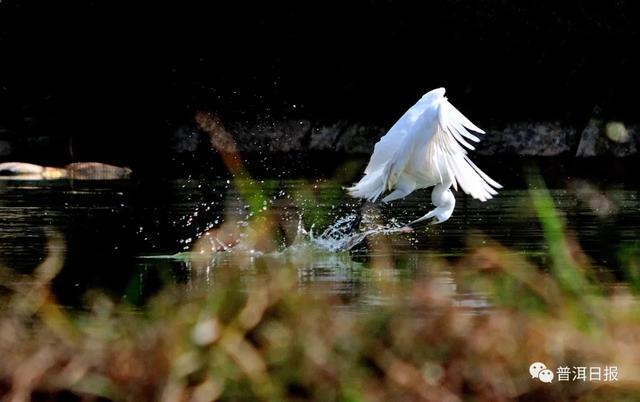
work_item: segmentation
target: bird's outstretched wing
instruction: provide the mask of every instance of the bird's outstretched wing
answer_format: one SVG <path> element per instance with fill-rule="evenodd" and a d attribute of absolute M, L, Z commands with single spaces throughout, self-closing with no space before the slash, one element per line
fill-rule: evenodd
<path fill-rule="evenodd" d="M 434 169 L 438 175 L 449 178 L 457 191 L 458 184 L 464 192 L 482 201 L 492 198 L 502 186 L 492 179 L 475 165 L 467 155 L 466 149 L 476 149 L 467 140 L 478 142 L 479 138 L 468 130 L 483 134 L 486 133 L 475 125 L 443 97 L 438 105 L 438 124 L 434 135 L 427 145 L 426 154 L 427 169 Z"/>
<path fill-rule="evenodd" d="M 450 182 L 456 189 L 460 186 L 464 192 L 484 201 L 492 197 L 501 186 L 485 174 L 468 158 L 466 148 L 474 149 L 473 145 L 467 141 L 479 142 L 479 138 L 468 130 L 484 134 L 484 131 L 477 127 L 447 101 L 444 88 L 438 88 L 428 93 L 405 113 L 377 143 L 368 165 L 365 170 L 365 175 L 357 184 L 347 189 L 352 196 L 375 201 L 380 195 L 389 190 L 395 191 L 384 200 L 391 200 L 404 197 L 417 188 L 422 188 Z"/>

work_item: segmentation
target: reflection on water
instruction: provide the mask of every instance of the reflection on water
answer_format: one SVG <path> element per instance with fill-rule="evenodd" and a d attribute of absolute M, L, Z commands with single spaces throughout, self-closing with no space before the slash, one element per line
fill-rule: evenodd
<path fill-rule="evenodd" d="M 180 281 L 192 286 L 205 286 L 226 270 L 242 265 L 247 282 L 262 269 L 273 269 L 285 263 L 295 265 L 299 273 L 299 286 L 302 291 L 334 294 L 350 304 L 373 305 L 385 302 L 383 295 L 375 285 L 378 276 L 410 282 L 426 275 L 424 260 L 437 258 L 453 259 L 466 253 L 470 246 L 490 239 L 544 265 L 547 254 L 542 231 L 531 205 L 530 191 L 523 189 L 504 190 L 493 200 L 483 203 L 457 193 L 457 206 L 451 219 L 444 224 L 419 228 L 411 233 L 400 229 L 403 224 L 421 216 L 430 209 L 430 191 L 419 191 L 407 199 L 388 205 L 365 205 L 362 233 L 344 235 L 359 203 L 346 197 L 340 185 L 329 181 L 312 183 L 305 181 L 266 181 L 258 183 L 264 191 L 264 226 L 249 225 L 257 211 L 244 203 L 228 181 L 150 180 L 144 181 L 87 182 L 51 181 L 0 182 L 0 265 L 27 274 L 45 258 L 47 239 L 53 233 L 63 233 L 67 247 L 64 267 L 55 284 L 62 302 L 76 304 L 88 289 L 99 288 L 135 300 L 150 294 L 167 282 Z M 640 205 L 636 191 L 622 188 L 603 191 L 586 182 L 575 181 L 568 188 L 551 191 L 556 207 L 564 214 L 569 234 L 594 265 L 611 268 L 616 276 L 618 245 L 637 240 L 640 224 Z M 467 293 L 456 288 L 455 273 L 446 267 L 436 272 L 443 291 L 456 294 L 460 304 L 481 309 L 487 307 L 481 295 Z"/>

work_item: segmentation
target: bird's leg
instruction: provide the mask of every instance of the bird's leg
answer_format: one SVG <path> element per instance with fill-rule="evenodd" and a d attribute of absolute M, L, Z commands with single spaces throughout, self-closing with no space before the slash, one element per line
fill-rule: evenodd
<path fill-rule="evenodd" d="M 359 227 L 362 220 L 363 214 L 362 210 L 364 205 L 365 205 L 366 201 L 365 199 L 361 199 L 357 209 L 356 216 L 349 226 L 348 231 L 347 233 L 351 233 L 358 230 Z"/>
<path fill-rule="evenodd" d="M 437 207 L 422 217 L 411 222 L 406 226 L 411 226 L 431 218 L 433 217 L 437 218 L 431 223 L 434 224 L 441 223 L 449 219 L 455 207 L 455 198 L 449 188 L 452 183 L 442 183 L 435 186 L 432 192 L 432 204 Z"/>

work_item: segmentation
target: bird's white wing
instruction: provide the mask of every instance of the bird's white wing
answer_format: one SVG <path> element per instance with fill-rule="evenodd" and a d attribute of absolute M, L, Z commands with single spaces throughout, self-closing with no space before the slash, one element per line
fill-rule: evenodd
<path fill-rule="evenodd" d="M 479 169 L 470 159 L 465 148 L 475 149 L 467 140 L 478 142 L 479 138 L 473 134 L 469 130 L 484 134 L 485 132 L 476 126 L 443 97 L 438 106 L 438 127 L 427 147 L 426 154 L 426 168 L 434 171 L 443 178 L 448 178 L 457 190 L 458 184 L 464 192 L 483 202 L 497 194 L 496 189 L 503 187 Z"/>
<path fill-rule="evenodd" d="M 419 101 L 406 111 L 402 116 L 376 144 L 372 155 L 370 161 L 365 170 L 365 174 L 371 173 L 383 168 L 387 164 L 400 156 L 403 152 L 399 152 L 403 145 L 406 145 L 410 135 L 415 130 L 412 130 L 417 120 L 419 120 L 424 113 L 427 106 L 424 102 Z"/>
<path fill-rule="evenodd" d="M 391 128 L 387 134 L 386 134 L 375 144 L 374 151 L 364 172 L 365 174 L 369 174 L 381 169 L 395 156 L 407 133 L 403 128 L 395 129 Z"/>
<path fill-rule="evenodd" d="M 415 147 L 416 133 L 415 126 L 417 121 L 424 120 L 424 113 L 429 104 L 423 101 L 419 101 L 408 110 L 403 115 L 376 144 L 370 160 L 365 170 L 365 176 L 355 185 L 347 189 L 353 197 L 365 198 L 374 202 L 382 193 L 395 187 L 402 174 L 404 169 L 415 153 Z M 437 120 L 434 115 L 433 121 Z"/>

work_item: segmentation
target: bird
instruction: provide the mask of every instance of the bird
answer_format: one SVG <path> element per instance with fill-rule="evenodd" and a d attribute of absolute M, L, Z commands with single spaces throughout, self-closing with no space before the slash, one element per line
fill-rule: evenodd
<path fill-rule="evenodd" d="M 433 187 L 431 200 L 435 208 L 423 216 L 407 224 L 409 226 L 433 218 L 431 223 L 436 224 L 445 222 L 450 218 L 455 207 L 456 200 L 451 188 L 460 189 L 474 198 L 484 202 L 492 198 L 502 186 L 477 167 L 467 155 L 467 149 L 474 150 L 474 146 L 467 141 L 479 142 L 480 138 L 473 133 L 485 134 L 485 132 L 474 124 L 452 105 L 445 96 L 446 88 L 436 88 L 424 94 L 417 103 L 407 110 L 400 118 L 376 144 L 372 155 L 360 181 L 346 189 L 351 196 L 366 201 L 375 202 L 381 195 L 390 192 L 381 200 L 386 203 L 405 197 L 417 189 Z"/>

